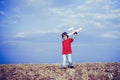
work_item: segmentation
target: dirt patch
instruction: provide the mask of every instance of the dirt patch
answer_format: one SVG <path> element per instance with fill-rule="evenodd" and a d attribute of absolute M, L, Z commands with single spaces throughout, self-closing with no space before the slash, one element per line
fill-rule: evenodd
<path fill-rule="evenodd" d="M 14 64 L 0 65 L 0 80 L 120 80 L 120 63 L 115 62 L 113 63 L 84 63 L 74 64 L 74 69 L 67 68 L 66 70 L 62 70 L 60 64 Z"/>

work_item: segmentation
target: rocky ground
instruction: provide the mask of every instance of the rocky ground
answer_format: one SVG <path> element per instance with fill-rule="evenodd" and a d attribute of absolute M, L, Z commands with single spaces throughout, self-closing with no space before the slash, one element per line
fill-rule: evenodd
<path fill-rule="evenodd" d="M 66 70 L 62 70 L 60 64 L 9 64 L 5 65 L 1 64 L 0 67 L 0 80 L 120 80 L 120 63 L 116 63 L 116 62 L 114 63 L 78 63 L 74 64 L 74 69 L 71 69 L 67 68 Z"/>

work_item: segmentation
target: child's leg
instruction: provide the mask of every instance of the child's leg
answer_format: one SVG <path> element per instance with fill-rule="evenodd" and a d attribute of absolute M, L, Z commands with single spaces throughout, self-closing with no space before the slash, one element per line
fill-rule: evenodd
<path fill-rule="evenodd" d="M 70 63 L 72 63 L 71 54 L 68 54 L 67 58 L 68 57 L 69 64 Z"/>
<path fill-rule="evenodd" d="M 71 57 L 73 56 L 70 54 L 68 54 L 68 55 L 69 67 L 72 68 L 73 68 L 72 59 Z"/>
<path fill-rule="evenodd" d="M 65 67 L 66 67 L 66 55 L 62 55 L 63 57 L 63 62 L 62 66 Z"/>

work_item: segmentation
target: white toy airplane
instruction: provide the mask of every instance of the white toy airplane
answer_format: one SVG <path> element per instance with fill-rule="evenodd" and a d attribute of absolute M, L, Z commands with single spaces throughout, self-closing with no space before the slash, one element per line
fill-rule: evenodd
<path fill-rule="evenodd" d="M 68 32 L 68 34 L 69 36 L 75 33 L 76 31 L 77 33 L 83 29 L 80 27 L 76 29 L 73 28 L 75 27 L 72 27 L 67 30 L 71 32 Z"/>

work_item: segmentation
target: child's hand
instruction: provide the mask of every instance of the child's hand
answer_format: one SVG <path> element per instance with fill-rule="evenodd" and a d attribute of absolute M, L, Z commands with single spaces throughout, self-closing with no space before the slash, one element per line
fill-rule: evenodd
<path fill-rule="evenodd" d="M 79 33 L 75 32 L 74 35 L 77 35 Z"/>
<path fill-rule="evenodd" d="M 74 32 L 72 37 L 74 40 L 75 36 L 79 33 L 75 32 Z"/>

